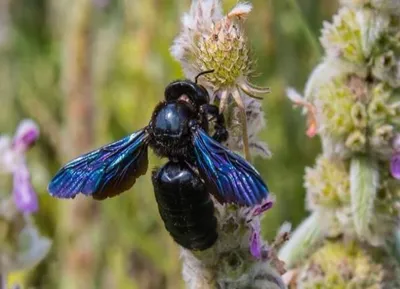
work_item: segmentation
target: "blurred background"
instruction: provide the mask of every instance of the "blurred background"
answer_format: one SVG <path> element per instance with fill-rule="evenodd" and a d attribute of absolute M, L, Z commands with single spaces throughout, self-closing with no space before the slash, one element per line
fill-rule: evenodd
<path fill-rule="evenodd" d="M 190 8 L 190 0 L 149 0 L 143 1 L 116 0 L 1 0 L 0 8 L 0 133 L 12 134 L 19 121 L 25 118 L 32 118 L 41 126 L 40 142 L 27 154 L 34 185 L 40 197 L 40 210 L 34 217 L 42 232 L 54 241 L 50 255 L 35 269 L 12 277 L 22 281 L 30 288 L 50 289 L 131 288 L 183 288 L 180 271 L 179 251 L 165 230 L 159 216 L 149 175 L 139 179 L 134 188 L 119 197 L 102 202 L 81 198 L 69 201 L 56 200 L 48 195 L 46 189 L 49 180 L 62 164 L 81 153 L 116 140 L 146 125 L 156 103 L 162 99 L 164 88 L 170 81 L 183 77 L 180 65 L 169 55 L 169 47 L 180 30 L 180 16 Z M 266 180 L 277 201 L 273 209 L 267 212 L 263 224 L 265 237 L 271 240 L 282 223 L 289 220 L 295 227 L 305 216 L 303 179 L 304 167 L 312 165 L 321 148 L 318 139 L 308 139 L 305 134 L 305 121 L 299 109 L 293 110 L 292 105 L 285 95 L 285 88 L 290 85 L 302 91 L 309 74 L 321 57 L 318 39 L 322 22 L 330 19 L 337 7 L 336 1 L 326 0 L 252 0 L 254 9 L 246 23 L 249 38 L 258 62 L 259 77 L 253 80 L 257 84 L 271 87 L 272 93 L 262 101 L 267 117 L 267 127 L 260 135 L 269 145 L 274 157 L 268 160 L 256 158 L 255 165 Z M 236 4 L 237 0 L 223 0 L 226 13 Z M 163 163 L 150 153 L 150 163 L 153 167 Z"/>

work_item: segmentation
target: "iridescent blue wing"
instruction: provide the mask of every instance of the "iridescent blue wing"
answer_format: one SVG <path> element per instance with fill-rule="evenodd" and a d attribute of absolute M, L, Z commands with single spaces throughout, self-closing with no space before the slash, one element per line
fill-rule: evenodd
<path fill-rule="evenodd" d="M 48 191 L 52 196 L 60 198 L 73 198 L 79 193 L 101 200 L 106 198 L 115 196 L 127 190 L 132 187 L 138 177 L 146 173 L 148 165 L 147 151 L 149 136 L 144 128 L 120 140 L 83 155 L 72 161 L 59 170 L 48 186 Z"/>
<path fill-rule="evenodd" d="M 202 177 L 216 198 L 222 203 L 234 203 L 245 206 L 251 206 L 259 203 L 268 196 L 268 188 L 255 168 L 242 157 L 234 153 L 210 137 L 203 129 L 199 128 L 193 133 L 193 141 L 197 164 Z"/>

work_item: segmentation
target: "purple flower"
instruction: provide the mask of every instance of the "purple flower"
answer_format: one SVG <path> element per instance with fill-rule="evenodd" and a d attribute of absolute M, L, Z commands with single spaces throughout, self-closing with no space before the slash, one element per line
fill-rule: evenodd
<path fill-rule="evenodd" d="M 393 154 L 392 159 L 391 157 L 390 169 L 392 176 L 396 179 L 400 179 L 400 152 L 395 152 L 397 153 Z"/>
<path fill-rule="evenodd" d="M 25 152 L 35 143 L 39 136 L 39 130 L 36 124 L 31 120 L 25 120 L 21 121 L 16 131 L 13 141 L 12 146 L 14 150 L 19 150 L 17 151 Z"/>
<path fill-rule="evenodd" d="M 260 205 L 255 206 L 252 211 L 252 216 L 258 216 L 260 215 L 272 207 L 274 202 L 269 198 L 265 199 Z"/>
<path fill-rule="evenodd" d="M 36 194 L 33 189 L 31 182 L 30 174 L 26 163 L 25 154 L 30 147 L 35 143 L 39 136 L 39 130 L 36 124 L 30 120 L 23 120 L 17 128 L 14 138 L 12 140 L 7 136 L 0 136 L 0 171 L 13 174 L 13 196 L 15 204 L 19 211 L 26 213 L 32 213 L 38 210 L 38 199 Z"/>
<path fill-rule="evenodd" d="M 33 188 L 31 183 L 30 174 L 26 165 L 24 164 L 19 167 L 13 174 L 13 196 L 16 206 L 21 212 L 30 213 L 36 212 L 38 209 L 38 199 L 36 194 Z"/>
<path fill-rule="evenodd" d="M 251 229 L 250 242 L 250 252 L 256 259 L 260 259 L 264 258 L 265 245 L 261 237 L 260 216 L 262 214 L 273 206 L 274 201 L 270 198 L 267 198 L 259 205 L 254 206 L 248 213 L 248 223 Z"/>
<path fill-rule="evenodd" d="M 260 224 L 259 220 L 253 220 L 252 224 L 251 225 L 250 247 L 250 251 L 252 255 L 253 256 L 257 259 L 261 259 L 262 255 L 262 251 L 263 243 L 261 236 L 261 231 Z"/>
<path fill-rule="evenodd" d="M 392 176 L 396 179 L 400 179 L 400 134 L 397 134 L 393 139 L 392 143 L 393 153 L 390 164 L 390 169 Z"/>

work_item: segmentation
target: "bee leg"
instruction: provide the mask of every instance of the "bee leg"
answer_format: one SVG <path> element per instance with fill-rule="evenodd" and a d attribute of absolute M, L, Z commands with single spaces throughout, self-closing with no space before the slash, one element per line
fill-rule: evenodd
<path fill-rule="evenodd" d="M 214 117 L 216 121 L 214 126 L 215 132 L 212 137 L 214 139 L 219 142 L 223 142 L 227 140 L 229 135 L 225 125 L 225 120 L 223 114 L 219 112 L 219 110 L 217 106 L 209 104 L 205 104 L 200 107 L 200 110 L 206 114 L 208 114 Z"/>

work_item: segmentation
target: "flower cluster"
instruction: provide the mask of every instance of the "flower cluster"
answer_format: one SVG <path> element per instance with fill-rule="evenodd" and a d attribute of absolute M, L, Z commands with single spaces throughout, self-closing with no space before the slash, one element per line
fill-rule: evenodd
<path fill-rule="evenodd" d="M 321 288 L 331 289 L 338 288 L 349 288 L 360 289 L 364 288 L 379 289 L 384 280 L 384 271 L 381 265 L 373 260 L 366 251 L 353 244 L 344 245 L 335 243 L 328 242 L 326 245 L 318 250 L 307 260 L 305 265 L 298 274 L 298 281 L 297 286 L 302 289 Z"/>
<path fill-rule="evenodd" d="M 324 145 L 332 147 L 331 151 L 341 154 L 345 158 L 357 153 L 368 153 L 386 159 L 392 154 L 392 141 L 398 125 L 397 120 L 398 116 L 397 107 L 399 103 L 393 100 L 394 94 L 392 89 L 387 85 L 383 83 L 377 83 L 369 84 L 366 80 L 354 75 L 344 75 L 332 79 L 330 83 L 323 85 L 319 88 L 318 99 L 315 100 L 316 116 L 320 134 L 325 138 Z"/>
<path fill-rule="evenodd" d="M 321 156 L 317 159 L 315 168 L 307 168 L 305 178 L 305 186 L 308 192 L 308 200 L 307 204 L 309 209 L 314 210 L 320 207 L 324 207 L 335 208 L 350 202 L 350 182 L 348 173 L 348 169 L 343 163 L 330 161 L 327 157 Z"/>
<path fill-rule="evenodd" d="M 350 170 L 349 166 L 344 163 L 337 160 L 332 160 L 322 154 L 318 159 L 315 167 L 306 169 L 305 182 L 305 186 L 307 190 L 307 207 L 311 210 L 324 212 L 324 221 L 329 220 L 325 224 L 324 229 L 326 236 L 335 237 L 344 234 L 348 237 L 356 238 L 357 234 L 357 224 L 353 221 L 354 217 L 360 208 L 353 209 L 351 199 L 351 187 Z M 390 176 L 387 166 L 382 166 L 380 173 L 381 179 L 377 187 L 377 193 L 372 205 L 374 216 L 368 226 L 366 234 L 363 239 L 370 244 L 375 246 L 384 245 L 387 240 L 387 236 L 392 234 L 394 228 L 399 221 L 399 216 L 400 187 L 395 179 Z"/>
<path fill-rule="evenodd" d="M 400 39 L 399 28 L 400 2 L 387 0 L 342 0 L 343 6 L 333 18 L 332 23 L 324 23 L 320 40 L 326 52 L 323 62 L 317 66 L 311 74 L 302 96 L 293 89 L 288 89 L 288 97 L 298 106 L 302 106 L 307 116 L 308 126 L 307 135 L 311 137 L 318 134 L 321 138 L 323 147 L 323 154 L 319 156 L 314 167 L 306 169 L 305 180 L 305 187 L 307 191 L 307 207 L 313 213 L 299 227 L 294 233 L 292 238 L 280 252 L 280 257 L 292 268 L 297 267 L 297 288 L 319 288 L 323 283 L 326 288 L 386 288 L 382 279 L 387 269 L 378 266 L 367 256 L 373 247 L 384 248 L 398 241 L 393 239 L 399 223 L 400 171 L 400 104 L 398 92 L 400 81 Z M 353 255 L 343 246 L 350 240 L 356 244 L 357 254 Z M 330 244 L 323 241 L 326 237 L 335 238 L 337 242 Z M 358 282 L 365 282 L 359 287 L 354 287 L 354 275 Z M 300 260 L 311 255 L 306 264 L 301 264 Z M 364 273 L 356 273 L 360 265 Z M 343 258 L 353 263 L 343 264 Z M 333 249 L 337 255 L 333 258 L 331 254 Z M 360 247 L 366 247 L 366 253 Z"/>
<path fill-rule="evenodd" d="M 35 123 L 30 120 L 24 120 L 20 124 L 13 138 L 6 136 L 0 136 L 0 172 L 6 175 L 10 173 L 13 177 L 13 183 L 12 196 L 3 192 L 0 196 L 0 247 L 2 248 L 0 254 L 0 276 L 6 278 L 7 274 L 14 271 L 27 269 L 35 265 L 47 255 L 51 245 L 51 240 L 41 236 L 30 218 L 30 214 L 38 210 L 38 201 L 37 196 L 33 189 L 28 168 L 26 163 L 25 154 L 30 147 L 34 144 L 39 135 L 39 131 Z"/>

